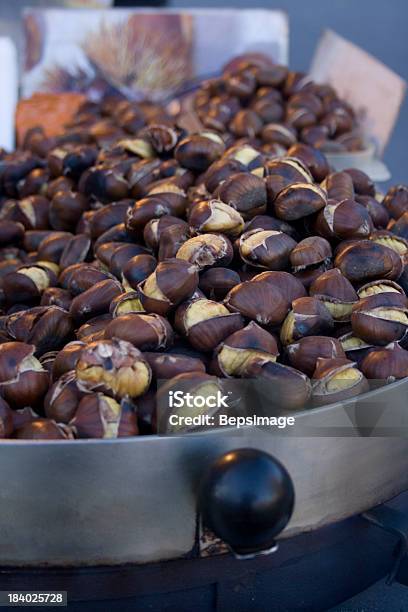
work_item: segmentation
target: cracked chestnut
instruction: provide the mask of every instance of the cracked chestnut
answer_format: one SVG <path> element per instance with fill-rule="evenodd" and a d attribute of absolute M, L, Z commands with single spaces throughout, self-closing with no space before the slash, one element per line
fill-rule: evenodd
<path fill-rule="evenodd" d="M 250 219 L 256 215 L 261 214 L 266 210 L 267 199 L 266 186 L 263 179 L 251 173 L 238 173 L 227 178 L 216 191 L 216 194 L 219 199 L 236 209 L 244 219 Z"/>
<path fill-rule="evenodd" d="M 49 385 L 49 375 L 38 360 L 34 355 L 35 347 L 31 345 L 20 342 L 9 342 L 0 345 L 0 393 L 2 396 L 12 408 L 23 408 L 27 406 L 35 407 L 40 405 Z"/>
<path fill-rule="evenodd" d="M 326 192 L 318 186 L 314 184 L 304 183 L 296 183 L 285 188 L 278 194 L 274 202 L 274 209 L 277 217 L 286 221 L 294 221 L 313 214 L 326 206 L 327 202 Z"/>
<path fill-rule="evenodd" d="M 239 249 L 240 255 L 243 261 L 253 266 L 278 271 L 288 268 L 290 255 L 296 244 L 293 238 L 282 232 L 271 230 L 265 230 L 256 229 L 243 233 L 239 240 Z"/>
<path fill-rule="evenodd" d="M 287 346 L 285 350 L 285 354 L 291 366 L 304 373 L 311 378 L 315 370 L 318 358 L 325 358 L 329 359 L 340 358 L 346 358 L 346 356 L 340 340 L 326 336 L 306 336 Z"/>
<path fill-rule="evenodd" d="M 181 245 L 176 254 L 176 258 L 181 259 L 196 265 L 201 270 L 208 267 L 217 266 L 226 266 L 232 261 L 233 255 L 233 249 L 231 243 L 225 236 L 218 234 L 200 234 L 200 235 L 189 239 Z"/>
<path fill-rule="evenodd" d="M 245 377 L 256 379 L 256 385 L 255 389 L 257 397 L 264 409 L 269 414 L 276 414 L 276 410 L 299 410 L 307 406 L 311 396 L 311 384 L 309 379 L 304 373 L 286 365 L 261 358 L 250 361 L 245 371 Z"/>
<path fill-rule="evenodd" d="M 239 313 L 244 317 L 251 319 L 264 326 L 272 326 L 279 325 L 284 319 L 290 307 L 290 303 L 278 284 L 275 284 L 259 280 L 257 282 L 251 281 L 246 281 L 234 287 L 226 296 L 224 303 L 230 311 Z"/>
<path fill-rule="evenodd" d="M 399 293 L 389 292 L 385 293 L 379 293 L 359 300 L 353 307 L 351 318 L 352 328 L 355 335 L 368 343 L 381 346 L 396 341 L 401 341 L 406 334 L 408 327 L 408 302 L 406 296 Z"/>
<path fill-rule="evenodd" d="M 326 335 L 330 334 L 333 328 L 334 324 L 332 316 L 329 311 L 323 303 L 317 299 L 312 297 L 305 297 L 296 299 L 292 303 L 292 309 L 286 317 L 281 327 L 280 336 L 281 342 L 285 346 L 294 342 L 305 336 L 314 335 Z"/>
<path fill-rule="evenodd" d="M 316 278 L 312 283 L 309 290 L 310 296 L 318 298 L 327 308 L 336 322 L 346 322 L 350 320 L 352 309 L 354 305 L 358 302 L 358 295 L 349 280 L 344 277 L 339 269 L 335 268 L 325 272 Z"/>
<path fill-rule="evenodd" d="M 199 276 L 196 266 L 184 260 L 175 258 L 166 260 L 158 264 L 154 272 L 143 281 L 138 287 L 141 303 L 146 311 L 164 315 L 172 308 L 191 297 L 198 287 Z"/>
<path fill-rule="evenodd" d="M 368 382 L 363 373 L 357 367 L 355 363 L 346 359 L 339 358 L 331 359 L 319 358 L 317 361 L 316 369 L 313 375 L 313 403 L 318 406 L 332 403 L 354 397 L 369 390 Z"/>
<path fill-rule="evenodd" d="M 390 280 L 397 280 L 402 272 L 402 263 L 401 258 L 394 250 L 370 240 L 362 240 L 345 246 L 337 255 L 335 259 L 334 264 L 350 282 L 363 284 L 373 280 L 384 278 Z"/>
<path fill-rule="evenodd" d="M 210 233 L 221 233 L 233 237 L 239 236 L 242 232 L 244 227 L 244 221 L 239 212 L 229 205 L 219 200 L 212 199 L 199 202 L 194 206 L 189 216 L 189 224 L 191 232 L 195 234 Z"/>
<path fill-rule="evenodd" d="M 252 320 L 247 326 L 230 335 L 216 348 L 211 367 L 211 371 L 215 374 L 226 377 L 239 376 L 243 376 L 249 363 L 255 359 L 260 359 L 265 361 L 276 361 L 279 352 L 277 342 L 274 336 L 259 326 Z"/>
<path fill-rule="evenodd" d="M 108 339 L 113 339 L 118 338 L 129 342 L 139 349 L 151 351 L 165 349 L 172 344 L 174 333 L 167 319 L 157 314 L 128 314 L 116 317 L 106 325 L 104 337 Z"/>
<path fill-rule="evenodd" d="M 151 369 L 140 351 L 128 342 L 117 338 L 92 342 L 82 349 L 77 362 L 75 370 L 79 389 L 85 392 L 95 391 L 100 392 L 116 398 L 135 397 L 142 395 L 148 390 L 151 380 Z"/>
<path fill-rule="evenodd" d="M 119 402 L 112 398 L 101 393 L 94 393 L 89 395 L 85 395 L 80 401 L 74 416 L 70 422 L 70 425 L 78 438 L 98 438 L 109 439 L 122 437 L 135 436 L 139 433 L 135 406 L 128 399 L 123 399 Z"/>
<path fill-rule="evenodd" d="M 360 367 L 366 378 L 373 380 L 384 380 L 388 382 L 404 378 L 408 376 L 408 351 L 404 350 L 398 343 L 394 342 L 382 347 L 373 348 L 363 359 Z"/>
<path fill-rule="evenodd" d="M 205 352 L 212 350 L 227 337 L 244 326 L 244 321 L 241 315 L 236 312 L 231 312 L 222 304 L 203 298 L 199 298 L 181 305 L 176 311 L 175 324 L 178 331 L 187 337 L 188 341 L 195 349 Z"/>

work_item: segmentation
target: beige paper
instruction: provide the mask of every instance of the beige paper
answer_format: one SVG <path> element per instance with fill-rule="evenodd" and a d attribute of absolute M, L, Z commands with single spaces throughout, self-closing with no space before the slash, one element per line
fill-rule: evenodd
<path fill-rule="evenodd" d="M 327 30 L 322 37 L 314 56 L 310 72 L 312 78 L 321 83 L 329 83 L 336 89 L 339 96 L 349 102 L 356 111 L 367 137 L 374 142 L 378 154 L 382 154 L 398 117 L 400 107 L 404 97 L 406 88 L 406 82 L 388 67 L 362 49 L 332 31 Z"/>

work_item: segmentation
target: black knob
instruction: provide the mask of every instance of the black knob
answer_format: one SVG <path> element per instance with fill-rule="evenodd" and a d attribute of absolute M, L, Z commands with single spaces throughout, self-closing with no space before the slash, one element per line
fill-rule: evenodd
<path fill-rule="evenodd" d="M 241 448 L 222 455 L 208 468 L 202 479 L 199 496 L 199 509 L 204 524 L 209 528 L 231 548 L 234 553 L 240 556 L 249 556 L 270 551 L 275 547 L 275 538 L 284 528 L 292 515 L 295 497 L 293 483 L 288 473 L 281 463 L 265 452 L 250 448 Z"/>

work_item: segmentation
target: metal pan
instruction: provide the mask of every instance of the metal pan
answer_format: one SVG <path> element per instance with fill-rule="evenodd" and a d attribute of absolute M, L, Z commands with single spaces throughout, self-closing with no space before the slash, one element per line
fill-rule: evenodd
<path fill-rule="evenodd" d="M 196 491 L 203 469 L 221 453 L 235 448 L 254 447 L 269 452 L 282 462 L 293 479 L 296 495 L 295 512 L 281 537 L 290 537 L 359 513 L 394 496 L 408 488 L 408 380 L 403 380 L 355 399 L 296 414 L 296 426 L 287 435 L 278 430 L 263 430 L 252 427 L 241 429 L 223 429 L 172 437 L 153 436 L 112 440 L 52 441 L 6 441 L 0 445 L 0 566 L 74 566 L 153 562 L 188 555 L 194 546 L 197 526 Z M 366 416 L 374 416 L 367 427 Z"/>

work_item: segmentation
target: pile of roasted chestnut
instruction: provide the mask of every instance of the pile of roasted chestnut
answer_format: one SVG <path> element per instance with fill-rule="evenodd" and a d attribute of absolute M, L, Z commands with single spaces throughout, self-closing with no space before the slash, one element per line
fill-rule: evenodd
<path fill-rule="evenodd" d="M 246 64 L 238 58 L 227 64 L 222 77 L 206 82 L 195 95 L 192 106 L 205 127 L 224 134 L 224 140 L 227 132 L 232 139 L 258 137 L 257 148 L 268 155 L 285 155 L 288 148 L 298 142 L 310 145 L 328 153 L 341 153 L 347 151 L 358 151 L 365 148 L 366 144 L 354 111 L 344 100 L 339 99 L 331 86 L 313 83 L 309 76 L 300 72 L 289 71 L 287 67 L 273 64 L 269 58 L 258 58 L 257 65 Z"/>
<path fill-rule="evenodd" d="M 167 380 L 159 395 L 187 384 L 193 393 L 209 394 L 233 378 L 263 381 L 279 391 L 277 410 L 294 410 L 354 396 L 370 388 L 368 379 L 390 381 L 408 376 L 407 325 L 408 186 L 396 186 L 380 197 L 369 177 L 359 170 L 331 171 L 316 134 L 339 144 L 350 143 L 354 115 L 329 87 L 317 85 L 283 67 L 242 61 L 233 63 L 223 76 L 203 84 L 193 95 L 192 110 L 173 116 L 159 105 L 109 98 L 99 104 L 87 102 L 60 138 L 47 138 L 40 128 L 29 131 L 20 150 L 0 155 L 0 421 L 2 438 L 35 439 L 100 438 L 156 433 L 157 380 Z"/>

